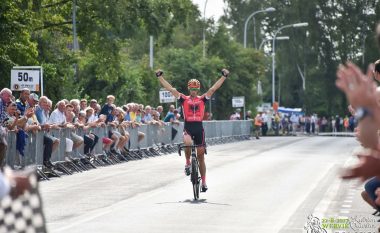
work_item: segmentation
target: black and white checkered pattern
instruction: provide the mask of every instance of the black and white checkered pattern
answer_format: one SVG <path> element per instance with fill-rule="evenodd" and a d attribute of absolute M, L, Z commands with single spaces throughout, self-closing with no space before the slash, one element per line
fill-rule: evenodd
<path fill-rule="evenodd" d="M 38 184 L 36 174 L 31 174 L 29 178 L 32 188 L 31 190 L 26 192 L 22 195 L 16 199 L 13 199 L 9 196 L 7 196 L 0 201 L 0 233 L 42 233 L 46 232 L 45 221 L 42 209 L 42 204 L 40 196 L 38 190 Z"/>

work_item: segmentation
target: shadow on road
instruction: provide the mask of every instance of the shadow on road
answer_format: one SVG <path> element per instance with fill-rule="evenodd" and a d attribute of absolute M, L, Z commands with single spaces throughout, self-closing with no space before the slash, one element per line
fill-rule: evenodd
<path fill-rule="evenodd" d="M 155 203 L 158 204 L 199 204 L 197 205 L 202 204 L 217 205 L 228 206 L 232 206 L 229 204 L 220 203 L 208 202 L 207 199 L 201 199 L 197 200 L 191 199 L 187 199 L 183 201 L 173 202 L 167 202 Z"/>

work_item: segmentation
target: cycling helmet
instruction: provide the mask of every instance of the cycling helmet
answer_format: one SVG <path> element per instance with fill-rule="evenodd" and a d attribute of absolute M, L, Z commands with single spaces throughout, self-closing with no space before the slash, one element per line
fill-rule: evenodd
<path fill-rule="evenodd" d="M 188 89 L 189 89 L 193 88 L 200 89 L 200 82 L 196 79 L 192 79 L 188 81 Z"/>

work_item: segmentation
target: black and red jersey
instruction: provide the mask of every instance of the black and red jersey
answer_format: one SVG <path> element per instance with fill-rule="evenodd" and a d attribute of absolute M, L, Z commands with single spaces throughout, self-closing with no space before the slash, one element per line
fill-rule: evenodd
<path fill-rule="evenodd" d="M 208 100 L 205 95 L 203 96 L 198 96 L 194 97 L 183 95 L 185 94 L 180 94 L 179 101 L 178 99 L 179 102 L 182 106 L 183 115 L 185 122 L 202 122 L 204 117 L 205 108 L 205 104 Z"/>

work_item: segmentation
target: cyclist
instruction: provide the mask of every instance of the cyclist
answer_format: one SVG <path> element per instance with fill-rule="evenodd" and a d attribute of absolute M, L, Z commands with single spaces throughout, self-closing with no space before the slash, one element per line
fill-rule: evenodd
<path fill-rule="evenodd" d="M 192 79 L 188 81 L 188 88 L 190 95 L 187 96 L 179 92 L 174 88 L 164 79 L 162 70 L 157 70 L 156 75 L 163 87 L 174 95 L 182 106 L 183 115 L 185 123 L 184 124 L 184 144 L 187 146 L 191 146 L 193 140 L 195 145 L 202 145 L 197 148 L 197 153 L 200 169 L 202 184 L 201 189 L 202 193 L 207 191 L 206 176 L 206 167 L 204 158 L 205 150 L 204 130 L 203 128 L 202 121 L 204 117 L 205 108 L 205 104 L 211 97 L 216 90 L 220 88 L 225 80 L 228 76 L 230 72 L 226 69 L 222 69 L 222 75 L 218 81 L 204 94 L 200 96 L 198 95 L 200 91 L 200 82 L 196 79 Z M 187 147 L 185 151 L 186 159 L 185 172 L 187 176 L 190 174 L 191 161 L 190 163 L 191 149 Z"/>

